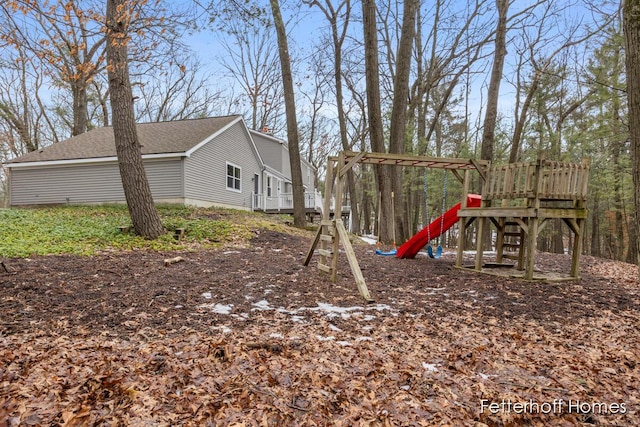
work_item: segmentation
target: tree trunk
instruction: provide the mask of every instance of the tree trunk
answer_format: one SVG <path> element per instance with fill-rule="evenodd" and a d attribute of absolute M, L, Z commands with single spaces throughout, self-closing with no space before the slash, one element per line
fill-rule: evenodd
<path fill-rule="evenodd" d="M 350 150 L 352 147 L 348 140 L 346 117 L 344 110 L 344 102 L 342 78 L 342 47 L 346 36 L 350 13 L 350 1 L 345 2 L 345 20 L 342 32 L 338 31 L 338 14 L 331 5 L 327 2 L 328 7 L 326 8 L 319 6 L 326 16 L 330 23 L 334 50 L 334 77 L 336 96 L 336 102 L 338 117 L 340 136 L 343 150 Z M 346 178 L 347 182 L 347 189 L 350 196 L 351 204 L 351 232 L 360 232 L 360 220 L 359 207 L 357 201 L 357 192 L 355 178 L 353 168 L 350 168 L 347 172 Z"/>
<path fill-rule="evenodd" d="M 496 30 L 493 64 L 487 97 L 487 102 L 483 130 L 481 150 L 481 160 L 493 160 L 495 128 L 497 120 L 498 102 L 501 81 L 503 73 L 504 61 L 507 53 L 506 46 L 507 22 L 507 15 L 509 4 L 509 0 L 496 0 L 496 4 L 498 12 L 498 18 Z"/>
<path fill-rule="evenodd" d="M 141 156 L 141 150 L 136 130 L 134 115 L 132 90 L 129 77 L 127 44 L 129 40 L 128 27 L 128 20 L 126 16 L 126 0 L 107 0 L 106 21 L 108 38 L 107 49 L 109 88 L 112 112 L 114 137 L 122 182 L 127 203 L 134 229 L 137 234 L 150 239 L 154 239 L 163 234 L 164 230 L 159 216 L 155 207 Z"/>
<path fill-rule="evenodd" d="M 376 4 L 374 0 L 362 0 L 363 12 L 363 21 L 366 89 L 367 99 L 367 116 L 369 127 L 369 134 L 372 151 L 377 152 L 385 152 L 380 95 L 377 23 Z M 394 223 L 391 212 L 391 184 L 388 171 L 392 166 L 375 165 L 375 175 L 378 191 L 381 196 L 379 213 L 380 217 L 376 220 L 380 226 L 379 241 L 387 244 L 392 242 Z"/>
<path fill-rule="evenodd" d="M 72 82 L 73 110 L 73 118 L 72 137 L 87 132 L 88 116 L 87 83 L 79 79 Z"/>
<path fill-rule="evenodd" d="M 636 233 L 640 228 L 640 0 L 624 0 L 623 13 L 626 55 L 626 72 L 629 126 L 631 146 L 634 192 L 635 222 L 635 227 Z M 637 253 L 640 243 L 636 239 L 635 243 Z"/>
<path fill-rule="evenodd" d="M 406 120 L 409 92 L 409 80 L 411 68 L 412 49 L 415 36 L 416 21 L 416 11 L 420 4 L 420 0 L 405 0 L 404 5 L 402 26 L 396 61 L 396 69 L 394 85 L 394 92 L 390 124 L 390 140 L 389 153 L 403 153 L 405 145 Z M 402 179 L 402 169 L 395 166 L 392 170 L 392 190 L 396 196 L 394 202 L 396 235 L 398 241 L 403 242 L 407 236 L 408 224 L 404 209 Z"/>
<path fill-rule="evenodd" d="M 481 160 L 493 161 L 494 151 L 495 127 L 497 122 L 498 102 L 500 87 L 504 66 L 504 61 L 507 53 L 506 46 L 507 24 L 507 15 L 509 4 L 509 0 L 496 0 L 496 4 L 498 12 L 498 20 L 496 25 L 495 40 L 495 49 L 492 69 L 487 97 L 487 102 L 483 127 L 483 133 L 481 147 Z M 483 235 L 485 240 L 483 246 L 487 249 L 491 249 L 491 234 L 489 231 L 489 221 L 485 221 L 484 226 Z"/>
<path fill-rule="evenodd" d="M 295 106 L 295 96 L 286 31 L 278 0 L 270 0 L 274 23 L 277 35 L 285 102 L 285 108 L 287 127 L 287 134 L 293 191 L 294 217 L 294 225 L 298 227 L 302 227 L 306 225 L 304 198 L 304 189 L 302 177 L 297 120 Z"/>

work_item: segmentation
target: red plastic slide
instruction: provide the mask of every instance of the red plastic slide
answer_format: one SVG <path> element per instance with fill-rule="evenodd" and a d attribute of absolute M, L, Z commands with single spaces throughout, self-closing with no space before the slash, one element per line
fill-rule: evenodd
<path fill-rule="evenodd" d="M 446 231 L 459 221 L 457 213 L 460 208 L 461 204 L 459 203 L 452 208 L 445 212 L 442 216 L 437 218 L 426 227 L 417 233 L 397 249 L 397 257 L 402 258 L 413 259 L 420 250 L 429 243 L 429 238 L 434 239 L 440 236 L 442 232 Z M 481 195 L 469 194 L 467 200 L 467 207 L 479 207 L 481 203 Z"/>

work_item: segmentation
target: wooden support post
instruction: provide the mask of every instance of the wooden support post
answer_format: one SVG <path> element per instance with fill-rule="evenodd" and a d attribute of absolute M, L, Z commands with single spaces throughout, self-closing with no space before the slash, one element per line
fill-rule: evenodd
<path fill-rule="evenodd" d="M 583 231 L 585 226 L 586 220 L 584 219 L 577 219 L 577 224 L 578 232 L 574 233 L 574 237 L 572 257 L 571 271 L 570 273 L 572 278 L 578 279 L 580 278 L 579 269 L 579 263 L 582 250 L 583 246 Z"/>
<path fill-rule="evenodd" d="M 465 217 L 460 217 L 459 222 L 459 229 L 458 242 L 456 262 L 456 267 L 462 267 L 463 259 L 463 254 L 465 247 L 465 239 L 467 224 L 470 224 Z M 461 209 L 467 209 L 467 202 L 470 183 L 470 171 L 466 169 L 463 176 L 462 183 L 462 192 Z"/>
<path fill-rule="evenodd" d="M 527 259 L 524 278 L 527 280 L 533 280 L 533 277 L 535 262 L 536 244 L 538 232 L 538 227 L 539 219 L 535 217 L 529 219 L 529 231 L 526 250 L 527 252 Z"/>
<path fill-rule="evenodd" d="M 320 240 L 323 233 L 323 227 L 321 224 L 318 228 L 316 235 L 303 264 L 304 266 L 308 266 L 315 250 Z"/>
<path fill-rule="evenodd" d="M 334 207 L 334 228 L 337 220 L 341 220 L 342 214 L 342 209 L 344 185 L 344 175 L 342 171 L 345 167 L 345 156 L 344 152 L 340 152 L 338 158 L 335 171 L 336 179 Z M 340 236 L 337 232 L 334 236 L 333 247 L 333 251 L 331 263 L 331 280 L 334 284 L 337 280 L 338 258 L 339 250 Z"/>
<path fill-rule="evenodd" d="M 327 166 L 327 169 L 325 185 L 325 196 L 323 206 L 322 219 L 321 224 L 322 234 L 327 236 L 331 235 L 330 230 L 331 225 L 330 218 L 331 201 L 333 189 L 333 184 L 336 173 L 334 161 L 329 159 Z M 323 250 L 327 250 L 330 242 L 322 239 L 320 243 Z M 321 255 L 320 264 L 327 266 L 328 264 L 326 255 Z"/>
<path fill-rule="evenodd" d="M 482 217 L 479 217 L 478 220 L 476 242 L 476 251 L 475 266 L 475 270 L 480 271 L 482 270 L 483 250 L 484 230 L 484 226 L 486 222 L 486 218 Z"/>
<path fill-rule="evenodd" d="M 369 303 L 373 302 L 367 287 L 354 251 L 349 239 L 348 234 L 341 219 L 337 219 L 335 222 L 335 228 L 345 250 L 345 252 L 359 291 L 362 297 Z"/>

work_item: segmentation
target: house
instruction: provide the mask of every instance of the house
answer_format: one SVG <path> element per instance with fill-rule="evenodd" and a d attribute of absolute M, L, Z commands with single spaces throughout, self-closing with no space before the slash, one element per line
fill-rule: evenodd
<path fill-rule="evenodd" d="M 286 144 L 274 137 L 249 130 L 240 115 L 153 123 L 143 123 L 136 125 L 145 168 L 155 203 L 175 203 L 205 207 L 214 206 L 250 210 L 280 211 L 292 208 L 291 198 L 291 175 L 288 161 L 284 161 Z M 125 202 L 118 164 L 112 126 L 92 130 L 64 141 L 11 160 L 5 164 L 8 171 L 9 206 L 50 204 L 96 204 Z M 313 167 L 303 160 L 303 174 L 308 209 L 318 210 Z"/>
<path fill-rule="evenodd" d="M 262 132 L 251 130 L 250 132 L 265 166 L 262 192 L 256 192 L 253 206 L 254 210 L 263 210 L 269 213 L 276 210 L 283 211 L 293 211 L 291 171 L 288 146 L 285 141 L 274 137 L 266 132 Z M 305 190 L 305 205 L 307 209 L 323 206 L 322 196 L 315 188 L 315 167 L 301 156 L 301 168 L 303 183 Z"/>

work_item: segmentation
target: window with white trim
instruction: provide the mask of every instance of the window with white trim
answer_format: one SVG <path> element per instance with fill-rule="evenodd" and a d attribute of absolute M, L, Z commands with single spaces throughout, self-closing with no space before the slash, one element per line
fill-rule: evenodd
<path fill-rule="evenodd" d="M 226 186 L 229 190 L 241 192 L 241 168 L 237 166 L 227 162 L 227 175 L 226 173 L 227 182 Z"/>

